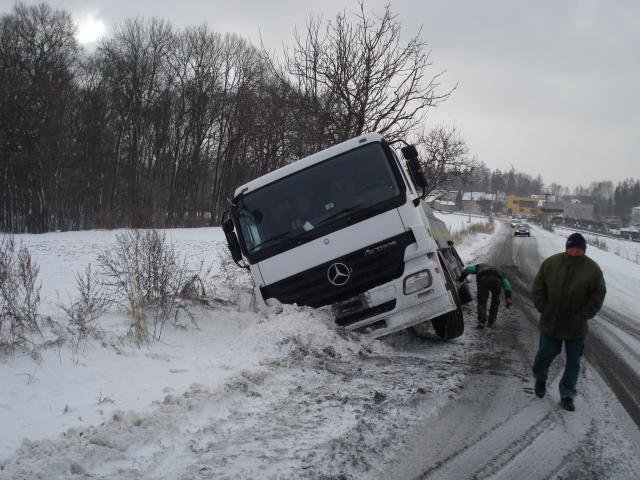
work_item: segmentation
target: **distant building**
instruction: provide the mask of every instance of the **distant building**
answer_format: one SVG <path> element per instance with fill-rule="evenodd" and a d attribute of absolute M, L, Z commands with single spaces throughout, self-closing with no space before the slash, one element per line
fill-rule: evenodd
<path fill-rule="evenodd" d="M 630 223 L 633 225 L 640 226 L 640 206 L 636 206 L 638 207 L 633 207 L 631 210 L 631 219 Z"/>
<path fill-rule="evenodd" d="M 569 204 L 565 206 L 564 213 L 564 217 L 567 218 L 576 220 L 595 221 L 594 210 L 594 205 L 581 203 L 578 201 L 574 201 L 572 200 Z"/>
<path fill-rule="evenodd" d="M 482 213 L 487 214 L 491 213 L 493 209 L 493 205 L 496 200 L 496 195 L 492 193 L 480 192 L 463 192 L 462 199 L 463 210 L 468 213 Z"/>
<path fill-rule="evenodd" d="M 624 238 L 630 240 L 636 241 L 640 241 L 640 229 L 639 229 L 635 227 L 631 226 L 629 227 L 621 228 L 620 231 L 620 235 Z"/>
<path fill-rule="evenodd" d="M 562 221 L 564 210 L 564 205 L 556 202 L 544 201 L 542 206 L 540 208 L 542 212 L 542 223 L 543 227 L 547 228 L 556 223 Z"/>
<path fill-rule="evenodd" d="M 512 215 L 538 215 L 541 213 L 540 204 L 543 201 L 538 199 L 529 197 L 511 196 L 506 196 L 506 204 L 507 214 Z"/>
<path fill-rule="evenodd" d="M 531 195 L 531 198 L 544 201 L 546 202 L 555 203 L 557 202 L 557 199 L 555 195 L 547 194 L 535 194 Z"/>
<path fill-rule="evenodd" d="M 619 230 L 622 226 L 622 222 L 620 218 L 616 216 L 608 216 L 604 219 L 605 223 L 609 229 L 614 230 L 614 229 Z"/>
<path fill-rule="evenodd" d="M 457 210 L 456 203 L 453 201 L 447 200 L 443 200 L 437 199 L 439 200 L 435 200 L 432 204 L 432 207 L 437 210 L 445 212 L 452 212 L 456 210 Z"/>

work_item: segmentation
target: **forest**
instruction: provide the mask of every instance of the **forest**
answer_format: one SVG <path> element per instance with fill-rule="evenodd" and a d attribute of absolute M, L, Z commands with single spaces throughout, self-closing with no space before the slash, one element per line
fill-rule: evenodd
<path fill-rule="evenodd" d="M 421 33 L 407 37 L 389 5 L 378 15 L 367 14 L 361 2 L 359 11 L 339 14 L 328 20 L 310 17 L 303 29 L 294 31 L 294 41 L 277 54 L 231 33 L 219 34 L 204 25 L 179 29 L 159 18 L 132 18 L 119 25 L 90 52 L 79 45 L 75 37 L 76 28 L 69 13 L 43 4 L 28 6 L 19 3 L 0 17 L 0 231 L 37 233 L 55 230 L 128 227 L 164 227 L 218 225 L 236 187 L 251 179 L 331 145 L 370 131 L 381 133 L 390 143 L 408 140 L 418 144 L 430 189 L 479 190 L 524 195 L 541 192 L 544 180 L 516 171 L 491 171 L 472 154 L 456 128 L 440 125 L 426 129 L 427 110 L 444 102 L 455 90 L 441 87 L 443 71 L 435 70 Z M 601 201 L 602 209 L 624 212 L 639 203 L 638 182 L 628 181 L 615 188 L 609 184 Z M 578 193 L 601 193 L 601 189 L 586 189 Z"/>
<path fill-rule="evenodd" d="M 176 30 L 167 20 L 139 18 L 125 20 L 90 53 L 78 45 L 71 15 L 44 4 L 33 6 L 18 5 L 0 18 L 0 231 L 38 232 L 95 228 L 217 225 L 235 188 L 248 180 L 328 146 L 368 131 L 377 131 L 393 142 L 407 136 L 420 126 L 427 109 L 446 99 L 450 92 L 442 91 L 420 35 L 401 41 L 400 23 L 388 7 L 380 16 L 368 17 L 364 12 L 340 13 L 328 21 L 310 18 L 303 32 L 296 32 L 294 44 L 278 57 L 232 33 L 220 34 L 203 25 Z"/>

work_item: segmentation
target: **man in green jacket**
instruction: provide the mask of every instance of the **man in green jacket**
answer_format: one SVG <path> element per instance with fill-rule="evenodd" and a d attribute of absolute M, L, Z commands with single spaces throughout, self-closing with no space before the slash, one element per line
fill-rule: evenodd
<path fill-rule="evenodd" d="M 594 317 L 602 306 L 606 292 L 606 287 L 602 272 L 596 262 L 586 256 L 586 242 L 583 236 L 575 232 L 567 238 L 565 252 L 552 255 L 543 262 L 534 280 L 532 294 L 535 307 L 540 313 L 539 328 L 540 332 L 539 347 L 533 365 L 533 371 L 535 379 L 535 394 L 540 398 L 544 398 L 549 367 L 553 360 L 560 352 L 564 343 L 566 358 L 565 370 L 559 384 L 561 407 L 569 411 L 575 411 L 574 400 L 580 367 L 580 361 L 584 348 L 584 341 L 588 328 L 588 320 Z"/>
<path fill-rule="evenodd" d="M 505 291 L 505 303 L 507 310 L 511 305 L 512 291 L 510 283 L 501 269 L 492 265 L 483 263 L 473 265 L 469 265 L 465 267 L 462 274 L 457 281 L 463 281 L 470 274 L 475 274 L 477 283 L 477 302 L 478 328 L 483 329 L 486 322 L 490 327 L 494 324 L 499 309 L 501 288 Z M 487 319 L 487 303 L 491 293 L 491 302 Z"/>

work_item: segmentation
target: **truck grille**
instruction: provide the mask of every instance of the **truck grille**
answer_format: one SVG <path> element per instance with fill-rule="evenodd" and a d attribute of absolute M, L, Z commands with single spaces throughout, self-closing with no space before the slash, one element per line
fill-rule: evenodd
<path fill-rule="evenodd" d="M 396 299 L 381 304 L 377 306 L 355 312 L 336 318 L 336 323 L 340 326 L 346 327 L 364 319 L 387 312 L 392 311 L 396 305 Z"/>
<path fill-rule="evenodd" d="M 282 303 L 318 307 L 346 300 L 370 289 L 400 277 L 404 271 L 404 254 L 407 246 L 416 241 L 412 231 L 401 234 L 371 245 L 346 255 L 261 288 L 263 299 L 276 298 Z M 331 283 L 328 272 L 331 267 L 335 282 Z M 348 270 L 348 279 L 344 282 L 346 275 Z M 336 270 L 335 264 L 340 264 Z"/>

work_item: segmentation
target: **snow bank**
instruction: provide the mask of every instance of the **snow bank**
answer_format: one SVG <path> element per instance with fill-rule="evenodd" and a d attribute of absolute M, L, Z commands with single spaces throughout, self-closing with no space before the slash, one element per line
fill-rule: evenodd
<path fill-rule="evenodd" d="M 451 370 L 452 359 L 442 363 L 447 372 L 431 366 L 427 371 L 424 357 L 399 354 L 389 343 L 362 339 L 333 327 L 328 311 L 285 307 L 282 313 L 265 316 L 226 309 L 205 313 L 199 319 L 200 329 L 174 333 L 166 341 L 139 352 L 129 349 L 117 356 L 108 348 L 86 351 L 80 362 L 59 362 L 47 357 L 42 363 L 48 377 L 21 386 L 15 395 L 33 403 L 29 407 L 35 412 L 32 428 L 15 455 L 2 466 L 0 478 L 68 478 L 90 475 L 106 478 L 249 478 L 254 476 L 280 478 L 294 471 L 323 472 L 366 471 L 374 467 L 370 459 L 371 448 L 384 448 L 407 422 L 406 415 L 421 401 L 422 407 L 415 420 L 432 412 L 456 387 L 462 376 L 462 368 Z M 462 344 L 435 352 L 431 362 L 461 354 Z M 3 444 L 11 440 L 9 431 L 24 430 L 21 425 L 12 424 L 9 414 L 3 421 Z M 89 400 L 100 388 L 114 403 Z M 61 430 L 73 423 L 77 424 L 57 438 L 38 440 Z M 11 416 L 25 421 L 25 405 L 19 405 L 20 414 Z M 160 398 L 144 407 L 142 398 Z M 45 404 L 58 402 L 53 414 Z M 62 358 L 70 354 L 62 349 L 59 353 Z M 98 383 L 109 379 L 108 388 Z M 49 417 L 49 428 L 42 427 Z M 69 405 L 66 413 L 59 407 Z M 65 386 L 56 390 L 55 383 Z"/>

